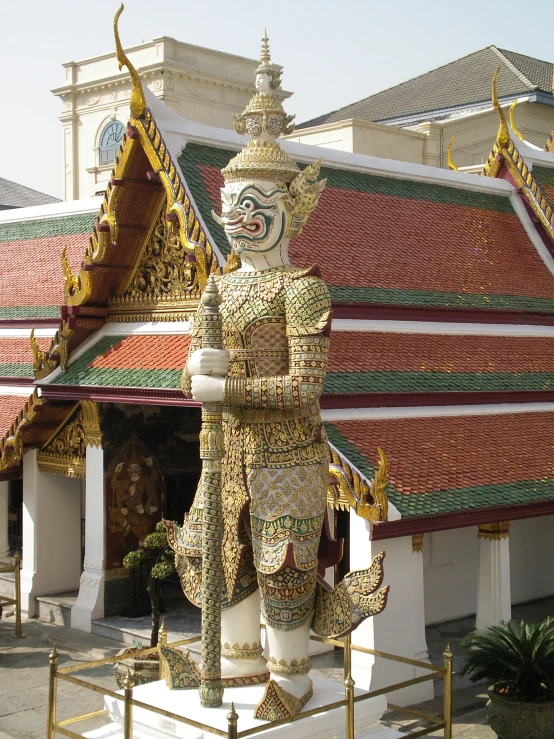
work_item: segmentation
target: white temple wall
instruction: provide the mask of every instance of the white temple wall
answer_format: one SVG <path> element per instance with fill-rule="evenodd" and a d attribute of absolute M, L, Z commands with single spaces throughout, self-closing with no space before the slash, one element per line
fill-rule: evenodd
<path fill-rule="evenodd" d="M 81 563 L 80 521 L 81 511 L 80 480 L 40 472 L 36 462 L 37 450 L 27 452 L 23 460 L 23 557 L 21 579 L 22 611 L 28 618 L 35 614 L 35 600 L 37 596 L 59 593 L 77 589 L 79 582 Z"/>
<path fill-rule="evenodd" d="M 384 611 L 375 617 L 367 619 L 352 633 L 352 644 L 421 661 L 428 661 L 428 655 L 425 634 L 423 592 L 423 575 L 422 556 L 412 552 L 411 537 L 402 537 L 380 541 L 370 541 L 368 523 L 351 511 L 350 518 L 350 569 L 354 570 L 368 567 L 373 557 L 381 551 L 385 551 L 384 568 L 384 585 L 390 585 L 390 590 L 387 605 Z M 366 690 L 374 690 L 417 677 L 426 673 L 419 668 L 353 651 L 352 656 L 352 674 L 357 686 Z M 433 699 L 433 685 L 431 681 L 387 694 L 387 698 L 398 705 L 408 705 Z"/>
<path fill-rule="evenodd" d="M 554 595 L 554 515 L 543 517 L 512 521 L 510 528 L 510 552 L 512 605 Z"/>
<path fill-rule="evenodd" d="M 425 534 L 423 557 L 425 606 L 425 625 L 440 623 L 464 617 L 476 613 L 479 551 L 477 527 L 462 528 Z"/>

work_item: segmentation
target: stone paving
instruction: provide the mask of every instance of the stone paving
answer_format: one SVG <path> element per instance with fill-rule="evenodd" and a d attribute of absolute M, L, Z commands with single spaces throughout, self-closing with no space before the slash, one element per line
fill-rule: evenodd
<path fill-rule="evenodd" d="M 99 636 L 85 634 L 65 627 L 36 620 L 24 621 L 23 628 L 26 638 L 19 640 L 13 639 L 13 618 L 4 618 L 0 623 L 0 739 L 44 739 L 45 735 L 49 677 L 48 656 L 55 642 L 60 655 L 59 666 L 76 664 L 117 654 L 122 644 Z M 492 739 L 495 734 L 486 726 L 485 695 L 479 687 L 454 694 L 454 739 Z M 58 690 L 58 718 L 66 718 L 72 715 L 97 710 L 102 707 L 102 696 L 66 683 L 60 683 Z M 313 661 L 314 673 L 340 680 L 342 675 L 342 654 L 336 652 L 314 656 Z M 76 676 L 89 678 L 93 674 L 95 683 L 114 689 L 113 666 L 95 668 L 94 673 L 77 673 Z M 421 727 L 420 723 L 391 712 L 385 715 L 387 724 L 401 731 Z M 416 707 L 431 714 L 440 713 L 443 702 L 439 699 Z M 85 731 L 95 727 L 85 723 L 71 727 L 78 731 Z M 437 732 L 431 736 L 442 736 L 442 732 Z"/>

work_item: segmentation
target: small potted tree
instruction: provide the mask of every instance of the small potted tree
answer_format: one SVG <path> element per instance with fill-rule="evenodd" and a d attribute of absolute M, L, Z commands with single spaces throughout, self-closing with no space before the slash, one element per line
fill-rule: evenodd
<path fill-rule="evenodd" d="M 539 623 L 527 623 L 513 620 L 469 634 L 462 642 L 462 647 L 466 650 L 467 658 L 461 674 L 466 675 L 474 682 L 486 680 L 489 686 L 487 707 L 490 726 L 500 739 L 554 739 L 554 622 L 549 618 Z"/>
<path fill-rule="evenodd" d="M 144 547 L 130 552 L 124 557 L 123 564 L 126 569 L 133 569 L 137 567 L 144 561 L 149 561 L 152 565 L 147 582 L 147 590 L 151 601 L 152 623 L 150 646 L 154 647 L 158 645 L 158 637 L 160 626 L 161 607 L 160 600 L 160 582 L 166 579 L 175 572 L 175 556 L 168 544 L 166 527 L 163 522 L 158 522 L 154 532 L 146 536 L 144 540 Z M 123 650 L 122 655 L 128 655 L 125 660 L 116 663 L 115 674 L 119 687 L 123 687 L 124 678 L 128 675 L 132 674 L 135 686 L 159 679 L 159 654 L 147 655 L 133 659 L 132 652 L 137 651 L 134 647 Z"/>

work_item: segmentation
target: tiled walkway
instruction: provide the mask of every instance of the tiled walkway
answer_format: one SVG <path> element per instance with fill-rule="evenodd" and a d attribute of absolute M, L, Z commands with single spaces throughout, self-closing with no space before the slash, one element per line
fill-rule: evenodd
<path fill-rule="evenodd" d="M 464 661 L 463 651 L 461 647 L 461 642 L 465 636 L 475 630 L 475 615 L 466 618 L 426 627 L 426 637 L 430 661 L 434 664 L 441 664 L 443 660 L 443 653 L 449 643 L 454 654 L 453 666 L 454 676 L 454 689 L 458 690 L 467 687 L 471 684 L 468 678 L 462 678 L 458 677 Z M 527 621 L 538 621 L 543 620 L 548 616 L 554 617 L 554 597 L 548 598 L 518 605 L 512 607 L 512 618 Z M 442 682 L 438 680 L 435 686 L 435 694 L 440 696 L 442 689 Z"/>

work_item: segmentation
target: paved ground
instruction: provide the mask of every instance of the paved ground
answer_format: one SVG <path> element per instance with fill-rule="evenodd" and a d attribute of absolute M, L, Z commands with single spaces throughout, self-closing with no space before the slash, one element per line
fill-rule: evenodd
<path fill-rule="evenodd" d="M 85 634 L 58 625 L 32 620 L 24 623 L 25 639 L 13 640 L 13 618 L 4 618 L 0 623 L 0 739 L 44 739 L 48 696 L 48 656 L 55 642 L 60 655 L 60 666 L 76 664 L 117 654 L 120 645 L 103 637 Z M 495 735 L 486 724 L 485 702 L 487 697 L 479 687 L 454 693 L 454 738 L 459 739 L 492 739 Z M 102 696 L 66 683 L 61 683 L 58 692 L 58 717 L 65 718 L 75 714 L 97 710 L 102 707 Z M 337 677 L 340 673 L 339 655 L 328 654 L 313 657 L 315 671 L 322 675 Z M 423 726 L 416 720 L 411 720 L 391 712 L 386 715 L 387 724 L 399 730 Z M 112 666 L 96 668 L 94 682 L 115 689 Z M 441 698 L 415 708 L 430 713 L 440 713 L 442 706 Z M 92 725 L 83 724 L 71 728 L 80 731 L 91 729 Z M 92 673 L 77 673 L 77 676 L 88 676 Z M 441 731 L 431 736 L 443 736 Z"/>

